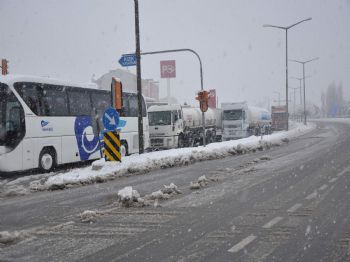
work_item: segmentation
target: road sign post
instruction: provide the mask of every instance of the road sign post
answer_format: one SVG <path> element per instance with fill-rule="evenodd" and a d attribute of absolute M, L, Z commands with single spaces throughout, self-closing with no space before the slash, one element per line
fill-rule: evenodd
<path fill-rule="evenodd" d="M 119 132 L 115 131 L 109 131 L 105 133 L 104 134 L 103 138 L 104 146 L 104 150 L 105 160 L 108 161 L 117 161 L 121 162 L 121 155 L 120 150 L 121 144 L 120 139 Z"/>
<path fill-rule="evenodd" d="M 117 161 L 121 162 L 121 158 L 120 149 L 121 145 L 119 133 L 118 129 L 119 119 L 119 115 L 117 111 L 113 108 L 111 107 L 106 109 L 103 115 L 102 121 L 103 121 L 104 128 L 108 131 L 103 133 L 103 141 L 104 147 L 103 151 L 105 158 L 106 161 Z"/>

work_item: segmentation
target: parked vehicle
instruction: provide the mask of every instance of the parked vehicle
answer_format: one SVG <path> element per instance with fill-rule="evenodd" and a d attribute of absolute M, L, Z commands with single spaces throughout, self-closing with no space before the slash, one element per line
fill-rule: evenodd
<path fill-rule="evenodd" d="M 273 106 L 271 107 L 272 125 L 272 130 L 277 130 L 275 131 L 282 130 L 286 130 L 287 128 L 288 115 L 287 114 L 286 106 L 285 105 L 283 106 Z"/>
<path fill-rule="evenodd" d="M 111 98 L 110 91 L 101 90 L 94 88 L 85 88 L 79 85 L 48 78 L 6 75 L 0 78 L 0 172 L 19 171 L 38 167 L 44 171 L 49 171 L 57 165 L 100 158 L 99 150 L 101 145 L 98 132 L 101 131 L 102 124 L 95 123 L 94 119 L 100 119 L 105 109 L 111 106 Z M 133 93 L 123 92 L 123 98 L 122 119 L 127 122 L 121 133 L 121 154 L 138 153 L 138 118 L 137 95 Z M 145 149 L 149 146 L 148 122 L 146 105 L 143 100 L 143 106 L 144 138 Z M 95 126 L 100 126 L 98 131 Z"/>
<path fill-rule="evenodd" d="M 223 141 L 242 138 L 254 135 L 267 134 L 271 132 L 271 118 L 270 113 L 266 109 L 250 106 L 249 106 L 247 102 L 238 102 L 234 103 L 222 103 L 223 117 Z"/>
<path fill-rule="evenodd" d="M 186 147 L 201 144 L 203 139 L 202 116 L 200 109 L 188 106 L 174 105 L 159 105 L 157 106 L 151 106 L 148 110 L 150 137 L 151 148 L 156 149 Z M 207 143 L 221 140 L 222 121 L 221 110 L 217 109 L 209 109 L 205 114 L 205 134 Z"/>

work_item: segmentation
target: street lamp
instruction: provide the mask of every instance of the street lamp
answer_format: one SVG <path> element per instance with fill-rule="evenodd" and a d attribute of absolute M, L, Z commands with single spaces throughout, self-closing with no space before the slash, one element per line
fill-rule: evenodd
<path fill-rule="evenodd" d="M 295 120 L 296 110 L 296 93 L 295 91 L 301 87 L 288 87 L 291 88 L 293 91 L 293 110 L 294 118 Z"/>
<path fill-rule="evenodd" d="M 288 119 L 289 119 L 288 108 L 288 30 L 293 27 L 303 22 L 311 20 L 312 19 L 311 17 L 306 19 L 305 19 L 298 22 L 289 26 L 285 27 L 273 25 L 264 24 L 263 27 L 270 27 L 285 30 L 286 36 L 286 101 L 287 119 Z M 286 129 L 288 130 L 288 120 L 287 121 Z"/>
<path fill-rule="evenodd" d="M 302 103 L 302 88 L 301 81 L 305 78 L 301 77 L 303 78 L 294 77 L 290 77 L 290 78 L 295 79 L 299 81 L 300 96 L 300 106 Z M 309 78 L 310 77 L 312 76 L 306 76 L 305 79 Z"/>
<path fill-rule="evenodd" d="M 305 126 L 307 124 L 306 119 L 306 99 L 305 82 L 305 64 L 319 59 L 319 57 L 318 57 L 305 61 L 293 60 L 289 60 L 300 64 L 302 64 L 303 68 L 303 84 L 304 100 L 304 124 Z"/>
<path fill-rule="evenodd" d="M 280 96 L 280 92 L 276 91 L 273 92 L 277 94 L 278 94 L 278 104 L 280 107 L 280 100 L 281 102 Z"/>

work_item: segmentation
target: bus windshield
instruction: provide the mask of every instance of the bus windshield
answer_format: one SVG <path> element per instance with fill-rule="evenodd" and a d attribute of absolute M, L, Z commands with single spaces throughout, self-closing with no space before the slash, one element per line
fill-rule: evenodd
<path fill-rule="evenodd" d="M 20 141 L 24 136 L 25 129 L 24 120 L 24 115 L 23 110 L 19 102 L 15 96 L 10 90 L 8 86 L 0 82 L 0 146 L 15 147 Z"/>
<path fill-rule="evenodd" d="M 223 113 L 223 119 L 226 120 L 242 120 L 242 110 L 225 110 Z"/>
<path fill-rule="evenodd" d="M 149 112 L 149 124 L 150 126 L 163 125 L 170 125 L 171 123 L 171 111 L 160 111 L 156 112 Z"/>

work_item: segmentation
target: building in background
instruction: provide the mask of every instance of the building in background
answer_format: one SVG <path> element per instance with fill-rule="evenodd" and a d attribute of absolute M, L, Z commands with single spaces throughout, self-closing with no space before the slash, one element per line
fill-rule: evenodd
<path fill-rule="evenodd" d="M 120 69 L 116 69 L 108 72 L 97 79 L 92 79 L 92 82 L 96 84 L 101 89 L 110 90 L 111 86 L 112 77 L 116 77 L 120 79 L 123 85 L 123 90 L 137 93 L 137 82 L 136 75 L 128 71 Z M 159 82 L 152 79 L 142 79 L 142 93 L 144 97 L 154 99 L 155 101 L 159 101 Z"/>

